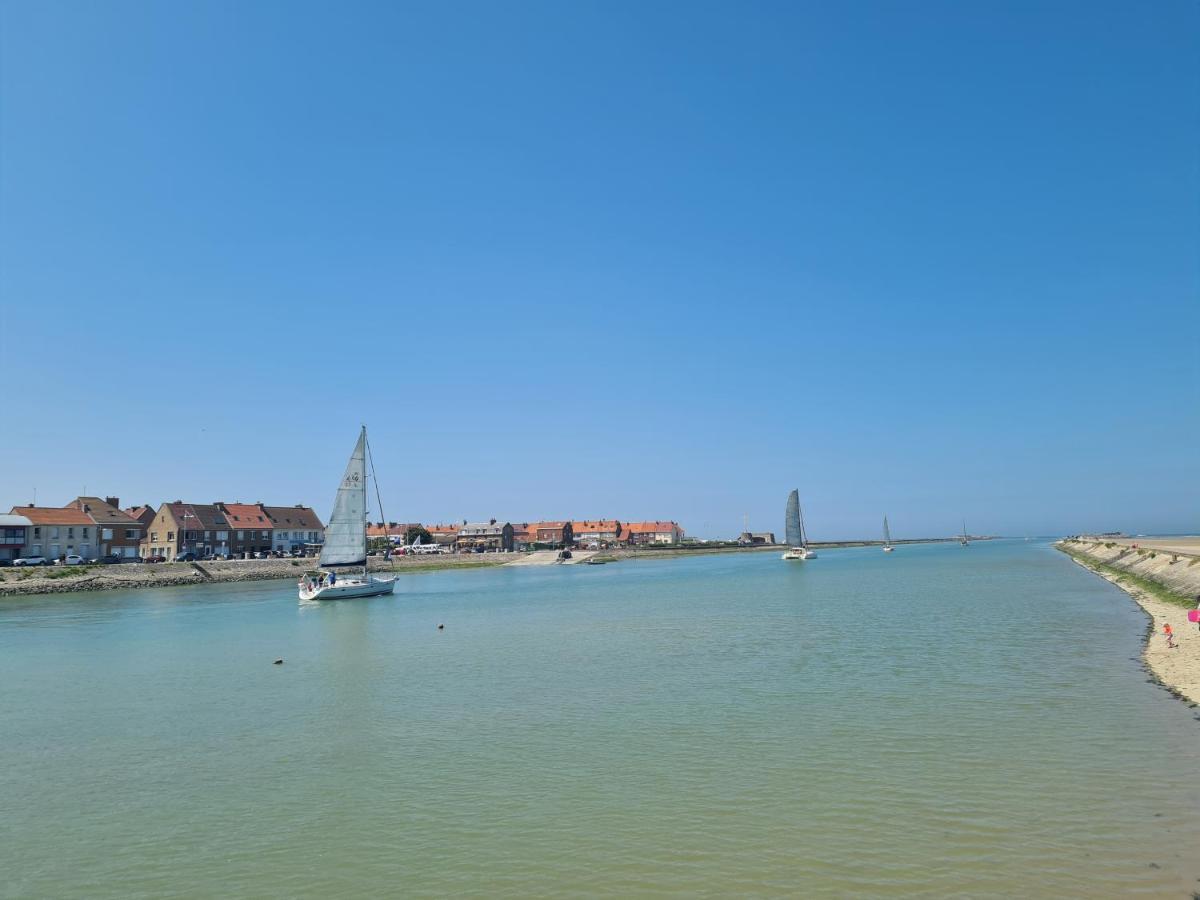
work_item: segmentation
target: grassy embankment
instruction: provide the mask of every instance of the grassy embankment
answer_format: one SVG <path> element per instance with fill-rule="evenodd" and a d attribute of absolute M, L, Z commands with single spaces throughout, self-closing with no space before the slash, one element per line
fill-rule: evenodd
<path fill-rule="evenodd" d="M 1056 545 L 1060 550 L 1095 572 L 1110 575 L 1117 584 L 1139 588 L 1162 602 L 1190 609 L 1195 608 L 1196 602 L 1192 599 L 1177 593 L 1157 582 L 1139 575 L 1133 574 L 1094 559 L 1080 551 L 1060 543 Z"/>

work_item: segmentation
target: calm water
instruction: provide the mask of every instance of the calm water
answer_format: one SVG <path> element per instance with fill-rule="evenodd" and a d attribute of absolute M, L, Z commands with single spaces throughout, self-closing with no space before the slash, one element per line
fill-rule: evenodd
<path fill-rule="evenodd" d="M 394 597 L 299 608 L 290 584 L 237 585 L 0 601 L 0 890 L 5 896 L 78 897 L 608 894 L 1115 895 L 1187 896 L 1200 885 L 1200 726 L 1192 710 L 1148 683 L 1136 660 L 1146 621 L 1124 595 L 1041 544 L 991 544 L 830 551 L 808 564 L 786 564 L 771 554 L 405 576 Z"/>

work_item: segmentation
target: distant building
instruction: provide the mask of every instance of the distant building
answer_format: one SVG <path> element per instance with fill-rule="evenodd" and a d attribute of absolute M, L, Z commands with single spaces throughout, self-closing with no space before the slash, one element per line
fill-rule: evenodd
<path fill-rule="evenodd" d="M 577 544 L 586 546 L 593 543 L 601 545 L 614 544 L 618 541 L 621 531 L 621 523 L 616 520 L 601 520 L 595 521 L 586 520 L 571 522 L 573 541 Z"/>
<path fill-rule="evenodd" d="M 628 523 L 622 533 L 623 541 L 633 546 L 651 544 L 675 544 L 681 542 L 684 536 L 684 530 L 676 523 L 672 521 L 654 521 L 652 522 L 642 522 Z"/>
<path fill-rule="evenodd" d="M 100 557 L 114 556 L 126 559 L 138 558 L 140 545 L 145 533 L 144 525 L 121 509 L 118 498 L 79 497 L 67 505 L 83 511 L 92 521 L 98 530 L 96 555 Z"/>
<path fill-rule="evenodd" d="M 421 523 L 399 523 L 395 522 L 381 523 L 367 523 L 367 539 L 375 539 L 386 537 L 392 545 L 403 545 L 408 543 L 407 536 L 410 530 L 422 528 Z"/>
<path fill-rule="evenodd" d="M 27 530 L 25 555 L 41 556 L 55 561 L 73 553 L 85 558 L 97 556 L 97 527 L 91 518 L 81 510 L 73 507 L 56 508 L 28 506 L 14 507 L 10 514 L 23 517 L 31 523 Z"/>
<path fill-rule="evenodd" d="M 176 501 L 162 504 L 150 524 L 140 549 L 141 557 L 160 556 L 172 561 L 182 552 L 192 552 L 198 556 L 227 555 L 232 553 L 229 525 L 218 504 L 194 504 Z"/>
<path fill-rule="evenodd" d="M 0 514 L 0 560 L 10 561 L 26 555 L 25 548 L 33 529 L 33 523 L 27 516 L 16 514 Z"/>
<path fill-rule="evenodd" d="M 303 551 L 306 545 L 316 545 L 324 543 L 324 525 L 313 509 L 301 504 L 290 506 L 263 506 L 272 526 L 272 545 L 274 549 L 286 552 Z"/>
<path fill-rule="evenodd" d="M 459 530 L 457 544 L 459 549 L 469 549 L 482 548 L 486 550 L 501 550 L 510 551 L 514 549 L 514 529 L 510 523 L 500 523 L 493 519 L 486 523 L 464 523 Z"/>
<path fill-rule="evenodd" d="M 452 550 L 456 548 L 461 525 L 445 525 L 440 523 L 435 525 L 425 526 L 426 530 L 431 536 L 435 544 L 444 549 L 448 550 Z"/>
<path fill-rule="evenodd" d="M 774 545 L 776 542 L 774 533 L 770 532 L 755 533 L 747 532 L 742 532 L 736 543 L 743 545 Z"/>

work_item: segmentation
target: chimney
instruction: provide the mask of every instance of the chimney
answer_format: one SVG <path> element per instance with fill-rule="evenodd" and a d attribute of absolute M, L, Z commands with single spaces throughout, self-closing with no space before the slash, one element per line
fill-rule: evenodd
<path fill-rule="evenodd" d="M 119 498 L 110 496 L 105 498 L 105 502 L 115 508 L 119 509 L 120 507 Z"/>

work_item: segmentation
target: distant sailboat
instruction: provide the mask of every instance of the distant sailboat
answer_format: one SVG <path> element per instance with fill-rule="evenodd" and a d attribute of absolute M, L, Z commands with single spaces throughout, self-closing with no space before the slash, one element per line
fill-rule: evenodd
<path fill-rule="evenodd" d="M 887 553 L 893 552 L 894 548 L 891 539 L 887 516 L 885 515 L 883 519 L 883 534 L 884 538 L 883 551 Z"/>
<path fill-rule="evenodd" d="M 809 548 L 802 512 L 799 501 L 798 490 L 793 490 L 788 497 L 785 516 L 785 524 L 786 538 L 789 548 L 781 557 L 785 560 L 804 560 L 816 558 L 817 553 Z"/>
<path fill-rule="evenodd" d="M 960 545 L 965 547 L 969 545 L 968 537 L 964 519 L 963 523 L 962 532 L 959 541 Z"/>
<path fill-rule="evenodd" d="M 392 593 L 396 578 L 377 578 L 367 574 L 367 459 L 369 451 L 364 425 L 349 461 L 336 496 L 318 563 L 319 569 L 326 570 L 336 567 L 362 567 L 361 575 L 338 575 L 329 570 L 306 574 L 299 584 L 299 596 L 301 600 L 343 599 L 373 596 Z"/>

